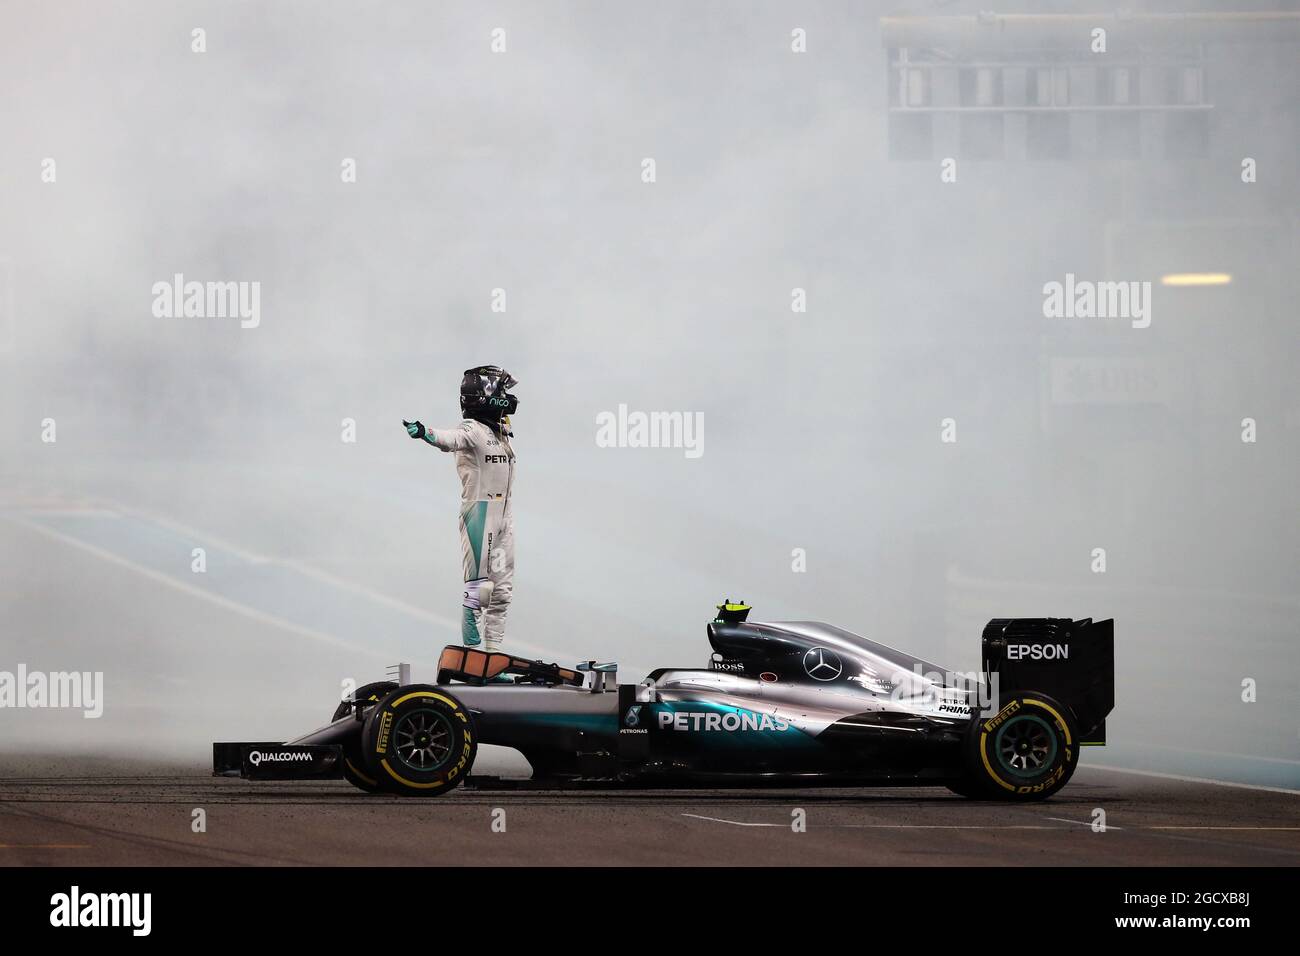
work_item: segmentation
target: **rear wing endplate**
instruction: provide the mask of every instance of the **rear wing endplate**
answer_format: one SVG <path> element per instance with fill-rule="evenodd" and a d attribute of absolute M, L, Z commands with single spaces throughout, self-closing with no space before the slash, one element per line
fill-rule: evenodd
<path fill-rule="evenodd" d="M 997 675 L 997 690 L 1001 697 L 1020 691 L 1036 691 L 1057 699 L 1072 709 L 1081 735 L 1081 744 L 1105 744 L 1105 719 L 1114 707 L 1114 619 L 1102 621 L 1043 618 L 991 619 L 983 632 L 982 644 L 984 677 L 987 682 Z"/>

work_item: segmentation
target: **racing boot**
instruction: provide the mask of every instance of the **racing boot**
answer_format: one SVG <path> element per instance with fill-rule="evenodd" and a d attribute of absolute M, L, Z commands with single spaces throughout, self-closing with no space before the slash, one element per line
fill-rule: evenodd
<path fill-rule="evenodd" d="M 463 593 L 462 628 L 462 641 L 465 646 L 478 647 L 483 643 L 480 627 L 484 612 L 489 605 L 494 584 L 489 578 L 480 578 L 466 582 Z"/>

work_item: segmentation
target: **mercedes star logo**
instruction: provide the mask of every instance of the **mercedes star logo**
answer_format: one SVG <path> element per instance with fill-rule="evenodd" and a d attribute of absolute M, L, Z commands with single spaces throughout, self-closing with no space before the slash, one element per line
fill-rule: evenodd
<path fill-rule="evenodd" d="M 809 677 L 819 681 L 829 681 L 839 677 L 843 669 L 842 663 L 838 655 L 831 650 L 823 647 L 813 647 L 806 652 L 803 657 L 803 666 Z"/>

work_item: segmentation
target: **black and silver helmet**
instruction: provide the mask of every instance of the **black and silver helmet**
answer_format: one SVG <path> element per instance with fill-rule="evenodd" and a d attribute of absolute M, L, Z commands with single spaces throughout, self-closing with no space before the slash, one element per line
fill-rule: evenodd
<path fill-rule="evenodd" d="M 507 391 L 519 382 L 508 372 L 498 366 L 480 366 L 465 371 L 460 388 L 460 407 L 463 416 L 496 424 L 504 417 L 515 413 L 518 406 L 517 397 Z"/>

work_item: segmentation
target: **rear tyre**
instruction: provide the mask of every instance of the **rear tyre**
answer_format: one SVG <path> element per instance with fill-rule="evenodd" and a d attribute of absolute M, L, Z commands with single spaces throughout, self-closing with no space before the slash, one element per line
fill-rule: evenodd
<path fill-rule="evenodd" d="M 477 739 L 469 711 L 445 689 L 428 685 L 408 685 L 389 692 L 367 712 L 361 737 L 361 750 L 365 772 L 382 791 L 408 796 L 438 796 L 450 791 L 462 782 L 472 766 L 477 751 Z"/>
<path fill-rule="evenodd" d="M 1011 697 L 992 718 L 975 717 L 966 740 L 968 781 L 963 781 L 964 795 L 992 799 L 1027 801 L 1042 800 L 1059 791 L 1070 779 L 1077 765 L 1079 754 L 1079 739 L 1073 716 L 1069 709 L 1046 695 L 1024 692 Z"/>
<path fill-rule="evenodd" d="M 377 780 L 364 771 L 365 763 L 361 748 L 361 732 L 348 737 L 344 745 L 343 776 L 352 785 L 366 792 L 373 793 L 382 791 Z M 350 699 L 341 700 L 330 719 L 336 721 L 353 713 L 354 707 L 363 710 L 373 706 L 399 685 L 395 681 L 381 681 L 364 685 L 356 690 Z"/>

